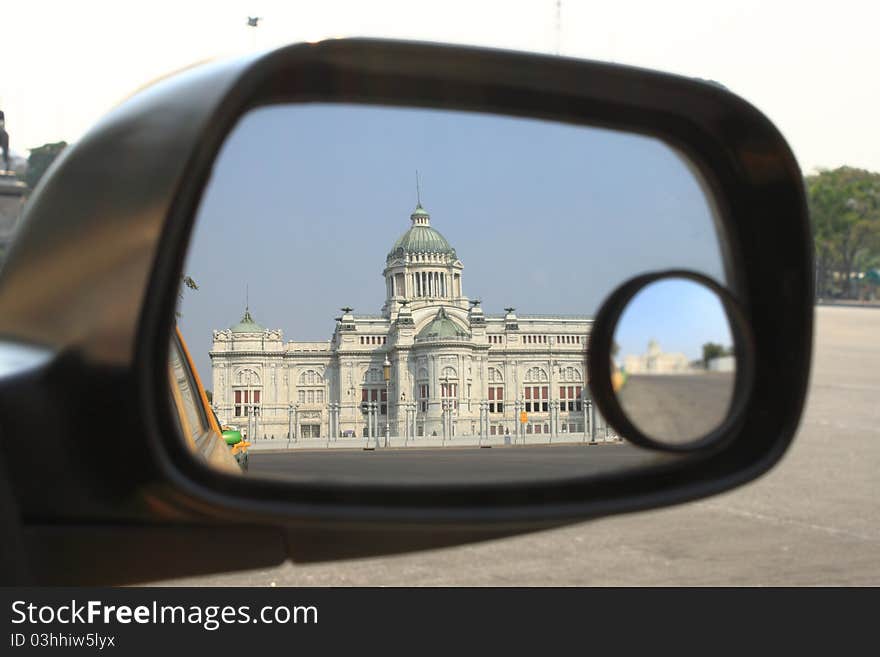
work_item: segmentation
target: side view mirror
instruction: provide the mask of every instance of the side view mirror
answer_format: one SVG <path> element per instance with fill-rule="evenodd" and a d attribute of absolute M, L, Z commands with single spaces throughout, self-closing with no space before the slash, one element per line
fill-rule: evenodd
<path fill-rule="evenodd" d="M 249 554 L 248 567 L 382 554 L 482 540 L 698 499 L 748 482 L 775 465 L 791 441 L 804 404 L 812 337 L 812 247 L 801 173 L 785 140 L 762 113 L 719 85 L 635 68 L 548 56 L 423 43 L 345 39 L 289 46 L 269 53 L 194 68 L 158 82 L 113 110 L 60 160 L 31 199 L 0 279 L 0 419 L 4 443 L 17 445 L 10 480 L 19 501 L 35 578 L 47 583 L 122 583 L 240 568 L 239 554 Z M 177 559 L 150 560 L 146 555 L 173 542 Z M 94 569 L 90 555 L 112 542 L 113 556 Z M 178 327 L 190 356 L 173 359 Z M 432 182 L 410 192 L 416 168 Z M 180 291 L 188 275 L 200 289 Z"/>

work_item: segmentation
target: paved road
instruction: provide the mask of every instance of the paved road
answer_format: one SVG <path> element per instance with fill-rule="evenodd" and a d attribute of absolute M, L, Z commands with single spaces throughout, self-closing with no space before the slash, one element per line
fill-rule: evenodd
<path fill-rule="evenodd" d="M 644 434 L 664 444 L 688 443 L 703 437 L 719 427 L 728 415 L 735 381 L 733 373 L 706 372 L 697 374 L 651 375 L 631 375 L 619 393 L 621 406 L 635 426 Z"/>
<path fill-rule="evenodd" d="M 360 450 L 323 450 L 276 453 L 254 452 L 249 458 L 249 475 L 291 480 L 344 481 L 351 483 L 384 483 L 417 484 L 444 483 L 477 483 L 559 479 L 635 468 L 669 459 L 627 444 L 601 443 L 594 445 L 513 446 L 482 449 L 477 447 L 463 448 L 409 449 L 364 451 Z"/>
<path fill-rule="evenodd" d="M 523 537 L 393 557 L 309 565 L 286 564 L 277 568 L 173 581 L 169 584 L 282 586 L 377 585 L 880 585 L 880 338 L 880 309 L 821 307 L 817 309 L 817 341 L 812 384 L 806 412 L 797 439 L 781 464 L 761 479 L 730 493 L 672 508 L 605 519 Z"/>

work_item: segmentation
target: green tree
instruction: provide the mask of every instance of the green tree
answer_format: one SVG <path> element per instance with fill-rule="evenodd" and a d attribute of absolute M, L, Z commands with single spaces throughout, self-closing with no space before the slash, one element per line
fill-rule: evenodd
<path fill-rule="evenodd" d="M 28 167 L 24 177 L 25 181 L 31 189 L 35 188 L 37 184 L 54 161 L 67 146 L 66 142 L 63 141 L 54 143 L 47 143 L 42 146 L 31 149 L 28 160 Z"/>
<path fill-rule="evenodd" d="M 709 361 L 713 359 L 734 354 L 732 348 L 726 348 L 720 344 L 710 342 L 704 344 L 702 347 L 703 356 L 702 361 L 703 366 L 708 369 Z"/>
<path fill-rule="evenodd" d="M 189 275 L 185 275 L 182 279 L 182 284 L 178 292 L 178 310 L 176 310 L 176 317 L 179 319 L 182 315 L 179 309 L 183 299 L 184 291 L 184 287 L 194 290 L 198 290 L 199 287 L 195 280 Z"/>
<path fill-rule="evenodd" d="M 814 233 L 817 270 L 817 292 L 821 297 L 831 293 L 835 276 L 841 282 L 843 295 L 854 298 L 853 274 L 863 270 L 880 260 L 880 174 L 845 166 L 832 170 L 821 170 L 805 179 L 811 221 Z"/>

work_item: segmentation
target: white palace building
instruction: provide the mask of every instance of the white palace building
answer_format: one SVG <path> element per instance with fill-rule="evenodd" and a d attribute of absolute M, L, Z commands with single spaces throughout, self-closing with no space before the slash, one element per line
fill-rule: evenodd
<path fill-rule="evenodd" d="M 430 216 L 419 204 L 411 216 L 411 226 L 393 245 L 384 262 L 385 302 L 380 315 L 359 315 L 344 307 L 331 340 L 318 342 L 284 341 L 282 330 L 263 328 L 246 309 L 241 321 L 228 329 L 213 331 L 212 359 L 213 403 L 220 421 L 246 429 L 252 438 L 283 439 L 374 437 L 383 435 L 445 439 L 455 436 L 523 436 L 546 433 L 549 440 L 596 430 L 585 380 L 587 341 L 592 322 L 589 317 L 518 315 L 509 307 L 503 316 L 484 315 L 479 301 L 470 301 L 463 293 L 463 264 L 445 238 L 430 223 Z"/>

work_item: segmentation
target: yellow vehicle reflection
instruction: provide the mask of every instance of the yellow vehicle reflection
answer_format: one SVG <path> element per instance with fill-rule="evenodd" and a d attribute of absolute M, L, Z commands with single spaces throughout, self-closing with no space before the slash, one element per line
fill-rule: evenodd
<path fill-rule="evenodd" d="M 194 455 L 208 466 L 229 472 L 240 473 L 247 468 L 247 451 L 250 443 L 242 439 L 227 441 L 209 403 L 204 389 L 180 331 L 176 329 L 172 339 L 169 360 L 169 382 L 181 436 Z"/>

